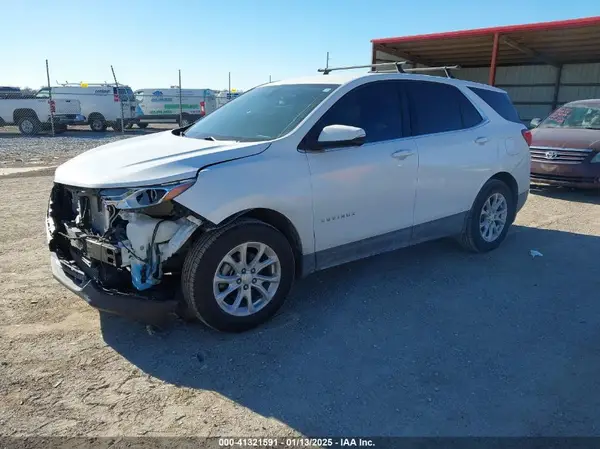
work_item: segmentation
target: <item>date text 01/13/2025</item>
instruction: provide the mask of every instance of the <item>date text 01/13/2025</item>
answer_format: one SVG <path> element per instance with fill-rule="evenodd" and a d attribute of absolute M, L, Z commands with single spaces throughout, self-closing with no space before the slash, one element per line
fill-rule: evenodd
<path fill-rule="evenodd" d="M 219 447 L 311 447 L 373 447 L 375 444 L 371 439 L 357 438 L 219 438 Z"/>

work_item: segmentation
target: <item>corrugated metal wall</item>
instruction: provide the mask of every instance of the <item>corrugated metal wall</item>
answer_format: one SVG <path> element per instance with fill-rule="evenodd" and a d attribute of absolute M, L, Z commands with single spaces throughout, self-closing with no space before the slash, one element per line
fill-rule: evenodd
<path fill-rule="evenodd" d="M 559 68 L 547 65 L 498 67 L 496 74 L 496 86 L 506 90 L 515 104 L 521 118 L 525 123 L 536 117 L 545 118 L 552 110 L 554 105 L 558 106 L 567 102 L 581 99 L 600 98 L 600 63 L 590 63 L 588 64 L 579 64 L 563 65 L 561 72 L 559 89 L 555 98 L 555 91 Z M 487 84 L 489 75 L 489 66 L 480 68 L 465 68 L 455 71 L 454 75 L 458 78 Z M 398 58 L 383 52 L 377 51 L 377 62 L 383 62 L 399 60 Z"/>

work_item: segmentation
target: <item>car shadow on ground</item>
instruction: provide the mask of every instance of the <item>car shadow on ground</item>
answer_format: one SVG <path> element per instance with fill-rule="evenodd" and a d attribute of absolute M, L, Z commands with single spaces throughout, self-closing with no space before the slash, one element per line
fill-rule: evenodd
<path fill-rule="evenodd" d="M 539 184 L 531 184 L 530 193 L 536 195 L 573 202 L 596 204 L 600 204 L 600 186 L 596 189 L 579 189 L 545 185 Z"/>
<path fill-rule="evenodd" d="M 413 436 L 478 435 L 600 435 L 597 411 L 600 407 L 600 313 L 598 263 L 600 237 L 514 226 L 502 247 L 486 255 L 461 252 L 452 240 L 432 242 L 320 272 L 298 282 L 282 311 L 268 325 L 240 335 L 221 334 L 195 324 L 181 324 L 160 334 L 148 335 L 144 326 L 110 315 L 101 314 L 102 337 L 112 348 L 146 373 L 175 385 L 214 391 L 263 416 L 276 418 L 306 435 L 409 435 Z M 529 248 L 541 250 L 543 257 L 531 258 Z"/>

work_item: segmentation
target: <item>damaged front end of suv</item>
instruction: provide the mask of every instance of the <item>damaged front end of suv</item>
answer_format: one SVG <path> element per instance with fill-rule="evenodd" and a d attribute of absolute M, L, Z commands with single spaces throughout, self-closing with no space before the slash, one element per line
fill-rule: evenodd
<path fill-rule="evenodd" d="M 209 222 L 172 200 L 195 184 L 195 179 L 187 179 L 179 182 L 134 188 L 87 189 L 55 183 L 50 198 L 47 217 L 47 238 L 51 255 L 52 273 L 58 280 L 97 309 L 115 313 L 149 323 L 159 324 L 171 313 L 178 311 L 179 276 L 186 251 L 194 234 L 211 227 Z"/>

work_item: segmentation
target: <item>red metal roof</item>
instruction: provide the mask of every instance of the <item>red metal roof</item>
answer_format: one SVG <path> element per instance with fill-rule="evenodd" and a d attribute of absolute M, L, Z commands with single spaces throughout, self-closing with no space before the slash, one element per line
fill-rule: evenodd
<path fill-rule="evenodd" d="M 600 16 L 568 20 L 486 28 L 420 35 L 374 39 L 372 41 L 374 51 L 379 50 L 416 62 L 440 64 L 460 64 L 466 66 L 484 66 L 489 64 L 492 47 L 493 37 L 497 32 L 503 39 L 500 45 L 498 57 L 498 65 L 540 63 L 540 60 L 553 61 L 557 63 L 600 61 Z"/>

